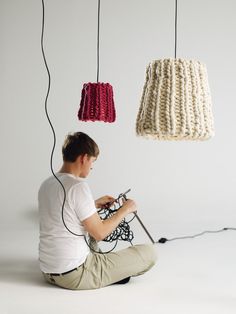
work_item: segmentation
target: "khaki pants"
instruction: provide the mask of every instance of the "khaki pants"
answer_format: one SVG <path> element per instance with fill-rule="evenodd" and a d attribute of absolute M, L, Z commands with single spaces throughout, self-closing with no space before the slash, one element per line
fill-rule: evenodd
<path fill-rule="evenodd" d="M 80 290 L 95 289 L 107 286 L 128 277 L 141 275 L 150 269 L 156 263 L 156 254 L 154 246 L 152 245 L 134 245 L 122 250 L 105 254 L 93 253 L 91 252 L 84 263 L 75 270 L 65 275 L 56 276 L 45 274 L 43 274 L 46 280 L 50 283 L 67 289 Z"/>

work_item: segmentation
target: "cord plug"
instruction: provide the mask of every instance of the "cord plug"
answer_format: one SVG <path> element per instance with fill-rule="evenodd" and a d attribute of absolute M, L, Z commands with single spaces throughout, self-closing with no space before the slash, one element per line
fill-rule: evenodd
<path fill-rule="evenodd" d="M 169 240 L 166 238 L 160 238 L 158 241 L 158 243 L 163 243 L 163 244 Z"/>

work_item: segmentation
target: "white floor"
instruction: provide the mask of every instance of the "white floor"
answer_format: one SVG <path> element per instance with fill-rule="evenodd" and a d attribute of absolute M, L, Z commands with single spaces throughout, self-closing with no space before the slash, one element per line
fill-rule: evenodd
<path fill-rule="evenodd" d="M 109 314 L 133 313 L 184 314 L 236 314 L 236 231 L 228 231 L 223 233 L 206 235 L 200 238 L 189 240 L 180 240 L 156 245 L 159 257 L 159 261 L 149 273 L 133 279 L 127 284 L 107 287 L 99 290 L 87 291 L 71 291 L 51 286 L 44 282 L 38 267 L 37 258 L 37 229 L 21 227 L 18 231 L 2 227 L 0 242 L 1 246 L 0 257 L 0 314 L 43 314 L 54 313 L 58 314 L 65 313 L 71 314 L 75 313 L 88 314 L 96 313 Z"/>

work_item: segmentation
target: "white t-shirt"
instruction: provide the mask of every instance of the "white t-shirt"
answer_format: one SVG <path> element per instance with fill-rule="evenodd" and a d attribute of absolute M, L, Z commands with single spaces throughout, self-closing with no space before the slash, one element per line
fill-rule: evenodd
<path fill-rule="evenodd" d="M 83 236 L 76 236 L 70 233 L 65 227 L 62 220 L 62 206 L 64 195 L 63 190 L 59 182 L 52 176 L 43 182 L 39 190 L 38 196 L 40 225 L 40 234 L 39 253 L 40 269 L 46 273 L 62 273 L 77 267 L 83 263 L 90 251 L 85 241 Z M 73 232 L 77 234 L 83 235 L 87 234 L 81 222 L 92 215 L 97 211 L 91 192 L 87 183 L 81 178 L 76 177 L 70 174 L 62 173 L 55 174 L 63 184 L 66 191 L 66 199 L 64 207 L 64 219 L 67 227 Z"/>

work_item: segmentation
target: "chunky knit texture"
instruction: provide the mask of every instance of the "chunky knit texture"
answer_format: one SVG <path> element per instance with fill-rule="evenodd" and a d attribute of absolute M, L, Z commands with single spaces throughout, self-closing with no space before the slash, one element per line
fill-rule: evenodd
<path fill-rule="evenodd" d="M 113 96 L 113 90 L 112 86 L 108 83 L 97 83 L 84 83 L 81 96 L 80 108 L 78 114 L 79 120 L 86 121 L 99 121 L 110 122 L 110 123 L 115 121 L 116 115 Z"/>
<path fill-rule="evenodd" d="M 136 135 L 148 138 L 163 140 L 204 140 L 214 136 L 212 108 L 210 93 L 208 84 L 207 71 L 205 65 L 197 61 L 181 59 L 164 59 L 162 60 L 156 60 L 149 64 L 146 71 L 146 79 L 142 95 L 141 102 L 136 122 Z"/>

